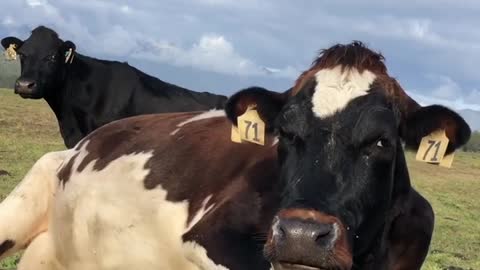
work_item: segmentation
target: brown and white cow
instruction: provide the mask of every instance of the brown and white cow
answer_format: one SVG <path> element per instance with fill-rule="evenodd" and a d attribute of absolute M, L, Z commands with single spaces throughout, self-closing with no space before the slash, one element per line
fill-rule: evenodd
<path fill-rule="evenodd" d="M 422 137 L 438 129 L 445 129 L 450 141 L 449 152 L 464 144 L 470 135 L 470 128 L 459 115 L 440 105 L 421 107 L 406 95 L 397 82 L 388 75 L 382 56 L 357 43 L 338 45 L 324 51 L 290 91 L 278 93 L 255 87 L 238 92 L 229 99 L 225 111 L 150 115 L 139 116 L 113 122 L 95 131 L 71 150 L 48 154 L 38 161 L 20 184 L 0 206 L 0 251 L 4 256 L 28 245 L 18 269 L 103 269 L 201 270 L 246 269 L 306 270 L 311 269 L 420 269 L 429 248 L 434 222 L 434 214 L 428 202 L 411 187 L 402 145 L 415 148 Z M 255 105 L 266 126 L 266 145 L 232 143 L 230 136 L 231 127 L 250 105 Z"/>

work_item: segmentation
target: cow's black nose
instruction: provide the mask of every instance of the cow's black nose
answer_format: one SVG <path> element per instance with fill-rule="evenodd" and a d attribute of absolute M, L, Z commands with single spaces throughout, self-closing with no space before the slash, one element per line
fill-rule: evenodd
<path fill-rule="evenodd" d="M 34 94 L 34 93 L 36 89 L 36 84 L 35 80 L 23 78 L 19 79 L 18 79 L 15 84 L 15 92 L 19 94 Z"/>
<path fill-rule="evenodd" d="M 301 209 L 284 209 L 274 218 L 265 249 L 265 254 L 275 269 L 289 270 L 298 269 L 351 269 L 352 263 L 352 258 L 346 236 L 346 231 L 343 224 L 337 217 L 313 210 Z"/>
<path fill-rule="evenodd" d="M 307 221 L 299 219 L 289 218 L 285 219 L 279 218 L 276 230 L 277 245 L 285 245 L 294 249 L 325 249 L 331 246 L 336 237 L 334 227 L 332 224 L 320 223 L 313 221 Z"/>

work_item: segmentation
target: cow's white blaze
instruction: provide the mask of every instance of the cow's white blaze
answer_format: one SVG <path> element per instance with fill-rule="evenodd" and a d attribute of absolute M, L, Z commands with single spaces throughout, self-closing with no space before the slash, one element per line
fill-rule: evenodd
<path fill-rule="evenodd" d="M 218 117 L 225 117 L 226 115 L 224 110 L 210 110 L 205 112 L 204 112 L 197 115 L 182 122 L 178 124 L 177 125 L 177 129 L 176 129 L 169 134 L 173 136 L 181 129 L 181 127 L 189 123 L 206 119 Z"/>
<path fill-rule="evenodd" d="M 62 192 L 57 193 L 51 228 L 58 261 L 70 270 L 88 269 L 93 270 L 110 270 L 151 269 L 180 270 L 227 269 L 216 264 L 206 256 L 206 251 L 200 246 L 194 243 L 184 243 L 181 236 L 189 229 L 188 218 L 189 201 L 175 202 L 167 201 L 167 191 L 160 186 L 150 190 L 145 189 L 144 180 L 150 171 L 144 166 L 152 156 L 152 151 L 122 156 L 111 162 L 102 170 L 94 170 L 94 160 L 79 173 L 77 169 L 85 153 L 80 154 L 72 169 L 72 175 Z M 196 222 L 209 210 L 207 197 L 204 206 L 195 217 Z"/>
<path fill-rule="evenodd" d="M 317 85 L 312 99 L 313 107 L 313 111 L 316 116 L 322 118 L 327 117 L 344 108 L 352 100 L 360 96 L 366 95 L 377 75 L 367 70 L 366 70 L 361 73 L 355 68 L 346 68 L 342 70 L 341 66 L 338 66 L 332 69 L 323 69 L 317 72 L 315 76 Z"/>

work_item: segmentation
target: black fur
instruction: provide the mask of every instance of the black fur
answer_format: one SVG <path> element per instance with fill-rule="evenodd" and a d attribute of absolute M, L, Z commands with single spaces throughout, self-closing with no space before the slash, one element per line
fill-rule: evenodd
<path fill-rule="evenodd" d="M 80 140 L 97 128 L 118 119 L 141 114 L 206 110 L 215 108 L 223 109 L 227 97 L 206 92 L 196 92 L 162 81 L 143 72 L 125 63 L 95 59 L 76 52 L 76 46 L 72 41 L 62 41 L 52 29 L 41 26 L 34 29 L 31 35 L 25 42 L 13 37 L 7 37 L 2 40 L 2 45 L 6 48 L 12 43 L 19 44 L 17 50 L 21 60 L 21 73 L 14 90 L 24 98 L 45 99 L 53 110 L 58 120 L 62 136 L 67 147 L 72 148 Z M 73 62 L 65 63 L 66 55 L 70 48 L 74 51 Z"/>
<path fill-rule="evenodd" d="M 288 96 L 288 91 L 281 93 L 270 91 L 264 88 L 258 87 L 251 87 L 242 90 L 231 96 L 228 100 L 225 106 L 225 111 L 227 116 L 234 125 L 237 125 L 237 118 L 244 113 L 249 105 L 255 105 L 259 115 L 266 124 L 266 130 L 271 133 L 272 129 L 272 123 L 284 104 Z"/>
<path fill-rule="evenodd" d="M 449 129 L 453 131 L 454 140 L 450 140 L 447 150 L 447 154 L 452 152 L 468 142 L 471 135 L 471 130 L 469 126 L 463 118 L 459 114 L 448 108 L 440 105 L 432 105 L 430 106 L 422 107 L 413 113 L 406 121 L 402 128 L 402 133 L 407 147 L 411 149 L 417 149 L 423 137 L 439 129 Z"/>

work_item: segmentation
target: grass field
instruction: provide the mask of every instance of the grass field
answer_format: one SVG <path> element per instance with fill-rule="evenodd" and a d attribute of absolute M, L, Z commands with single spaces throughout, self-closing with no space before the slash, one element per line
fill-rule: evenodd
<path fill-rule="evenodd" d="M 446 269 L 450 270 L 471 269 L 480 270 L 480 154 L 457 153 L 452 168 L 448 169 L 414 161 L 414 154 L 408 152 L 407 156 L 414 185 L 432 204 L 436 214 L 436 224 L 433 242 L 427 262 L 423 269 L 428 270 L 435 270 Z M 25 100 L 13 95 L 12 91 L 0 89 L 0 170 L 7 171 L 9 175 L 0 176 L 0 198 L 3 200 L 38 158 L 48 151 L 59 150 L 64 148 L 58 129 L 57 123 L 53 114 L 43 100 Z M 17 257 L 5 259 L 0 268 L 13 268 Z"/>

